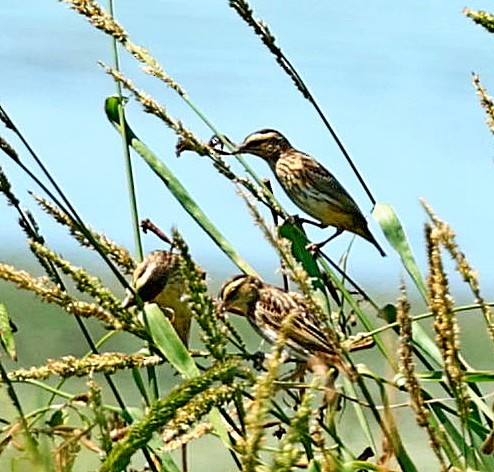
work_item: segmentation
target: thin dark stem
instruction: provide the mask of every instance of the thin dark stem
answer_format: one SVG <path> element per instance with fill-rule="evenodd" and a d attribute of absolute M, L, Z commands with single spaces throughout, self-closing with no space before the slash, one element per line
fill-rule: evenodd
<path fill-rule="evenodd" d="M 328 130 L 367 194 L 374 207 L 376 200 L 373 196 L 370 190 L 346 149 L 342 141 L 338 136 L 334 128 L 324 114 L 314 97 L 293 65 L 281 50 L 275 43 L 275 39 L 264 22 L 259 21 L 253 17 L 253 11 L 245 0 L 230 0 L 230 5 L 249 26 L 251 26 L 271 53 L 275 56 L 277 62 L 293 81 L 298 89 L 302 94 L 312 105 Z"/>
<path fill-rule="evenodd" d="M 131 286 L 114 265 L 104 252 L 99 244 L 92 235 L 85 225 L 81 218 L 76 211 L 59 186 L 50 174 L 47 169 L 22 134 L 9 117 L 0 104 L 0 116 L 8 128 L 14 132 L 25 146 L 48 180 L 62 200 L 63 204 L 30 169 L 19 160 L 13 159 L 16 164 L 20 166 L 23 171 L 52 199 L 54 203 L 62 209 L 83 234 L 104 260 L 121 284 L 126 288 L 132 290 Z"/>
<path fill-rule="evenodd" d="M 278 228 L 279 220 L 279 216 L 278 214 L 273 208 L 269 207 L 271 213 L 275 228 Z M 287 291 L 289 290 L 289 281 L 288 277 L 286 273 L 282 272 L 282 277 L 284 290 Z M 262 179 L 262 182 L 273 195 L 273 191 L 272 186 L 270 180 L 265 178 L 266 179 Z M 281 259 L 281 264 L 283 267 L 283 262 Z"/>
<path fill-rule="evenodd" d="M 0 378 L 2 382 L 6 385 L 7 392 L 19 416 L 20 422 L 24 431 L 28 446 L 28 450 L 33 454 L 33 459 L 37 464 L 41 464 L 41 457 L 40 457 L 36 442 L 30 431 L 24 414 L 22 408 L 20 401 L 10 380 L 7 373 L 4 368 L 3 364 L 0 361 Z"/>
<path fill-rule="evenodd" d="M 187 448 L 187 444 L 183 444 L 181 447 L 181 451 L 182 467 L 182 472 L 188 472 L 188 463 Z"/>
<path fill-rule="evenodd" d="M 27 217 L 18 203 L 12 201 L 14 207 L 18 212 L 23 223 L 23 227 L 27 230 L 32 238 L 39 242 L 44 243 L 44 239 L 39 233 L 33 220 Z M 126 420 L 132 422 L 132 418 L 127 411 L 124 403 L 113 381 L 109 375 L 105 373 L 105 377 L 123 413 Z M 75 320 L 91 350 L 95 354 L 99 353 L 90 333 L 83 321 L 80 317 L 76 316 Z M 66 290 L 65 284 L 54 265 L 48 260 L 49 266 L 42 264 L 49 274 L 53 281 L 59 285 L 62 290 Z M 45 186 L 19 161 L 15 161 L 43 188 Z M 8 127 L 17 133 L 15 126 L 0 107 L 1 113 L 8 119 L 6 123 Z M 55 197 L 51 194 L 51 198 Z M 49 190 L 44 188 L 45 191 Z"/>
<path fill-rule="evenodd" d="M 361 294 L 363 298 L 367 301 L 378 311 L 380 310 L 379 306 L 375 303 L 359 285 L 344 271 L 334 262 L 331 258 L 321 251 L 317 253 L 330 264 L 343 278 L 342 283 L 346 280 Z"/>
<path fill-rule="evenodd" d="M 124 154 L 126 170 L 129 198 L 129 202 L 131 211 L 134 240 L 136 253 L 139 260 L 143 260 L 143 251 L 141 237 L 139 229 L 139 219 L 132 163 L 130 153 L 128 136 L 126 127 L 121 127 L 122 149 Z M 116 38 L 111 38 L 113 53 L 113 60 L 115 69 L 120 71 L 120 63 Z M 124 107 L 118 107 L 119 119 L 121 123 L 125 123 L 125 112 Z M 116 84 L 117 95 L 123 100 L 122 89 L 121 83 L 117 81 Z M 114 9 L 113 0 L 109 0 L 108 2 L 110 15 L 114 18 Z"/>
<path fill-rule="evenodd" d="M 24 145 L 65 204 L 65 206 L 32 171 L 19 160 L 13 159 L 16 164 L 20 166 L 23 171 L 48 195 L 58 207 L 67 214 L 105 261 L 120 282 L 126 287 L 132 290 L 129 284 L 116 268 L 87 228 L 70 202 L 65 196 L 61 189 L 52 177 L 44 165 L 22 134 L 14 124 L 0 104 L 0 115 L 5 125 L 15 133 Z M 105 378 L 118 404 L 122 411 L 122 415 L 124 419 L 128 424 L 132 423 L 133 419 L 128 411 L 122 398 L 109 374 L 105 374 Z M 80 318 L 76 317 L 76 320 L 92 352 L 98 355 L 98 351 L 90 334 L 86 327 Z M 158 472 L 152 461 L 148 451 L 143 448 L 143 452 L 147 459 L 150 467 L 153 471 Z"/>
<path fill-rule="evenodd" d="M 159 472 L 155 465 L 150 452 L 148 448 L 144 447 L 142 450 L 144 457 L 145 457 L 149 467 L 152 472 Z"/>
<path fill-rule="evenodd" d="M 144 233 L 151 232 L 156 235 L 159 239 L 173 247 L 173 241 L 157 226 L 149 219 L 146 219 L 141 221 L 140 226 Z"/>

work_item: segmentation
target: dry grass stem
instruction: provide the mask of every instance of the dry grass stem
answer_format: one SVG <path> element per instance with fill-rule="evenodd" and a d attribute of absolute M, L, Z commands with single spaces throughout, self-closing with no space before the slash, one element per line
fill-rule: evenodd
<path fill-rule="evenodd" d="M 456 241 L 455 234 L 449 224 L 439 218 L 434 212 L 431 207 L 423 198 L 421 202 L 432 221 L 437 231 L 436 233 L 440 242 L 448 251 L 451 257 L 456 263 L 456 268 L 462 277 L 464 282 L 468 284 L 483 315 L 487 325 L 487 330 L 494 344 L 494 316 L 492 308 L 485 300 L 480 291 L 480 284 L 478 280 L 478 273 L 469 264 L 464 253 L 460 250 Z"/>
<path fill-rule="evenodd" d="M 275 38 L 269 29 L 268 25 L 263 21 L 254 18 L 253 11 L 245 0 L 230 0 L 229 4 L 250 27 L 252 27 L 256 35 L 260 37 L 262 41 L 269 50 L 275 57 L 277 62 L 292 80 L 295 85 L 305 98 L 310 100 L 311 98 L 310 94 L 291 64 L 284 55 L 279 47 L 277 46 Z"/>
<path fill-rule="evenodd" d="M 20 162 L 18 155 L 12 146 L 1 136 L 0 137 L 0 149 L 6 154 L 13 160 L 18 163 Z"/>
<path fill-rule="evenodd" d="M 136 262 L 131 256 L 128 250 L 103 234 L 96 231 L 88 227 L 88 230 L 106 255 L 123 269 L 126 274 L 131 275 L 136 266 Z M 92 248 L 93 244 L 91 243 L 80 229 L 79 225 L 75 224 L 73 219 L 55 205 L 42 197 L 35 194 L 32 194 L 39 205 L 45 212 L 51 216 L 60 224 L 68 228 L 70 233 L 83 247 Z"/>
<path fill-rule="evenodd" d="M 168 452 L 177 449 L 190 442 L 200 438 L 212 432 L 214 428 L 211 423 L 201 423 L 197 425 L 188 432 L 180 434 L 180 426 L 174 425 L 174 421 L 171 421 L 163 431 L 162 434 L 162 438 L 164 445 L 159 449 L 164 452 Z"/>
<path fill-rule="evenodd" d="M 265 204 L 280 214 L 285 214 L 274 200 L 272 196 L 262 188 L 257 188 L 249 179 L 239 178 L 231 172 L 230 168 L 212 148 L 194 136 L 192 132 L 183 127 L 181 122 L 170 117 L 163 106 L 159 104 L 149 95 L 135 87 L 132 82 L 123 75 L 120 71 L 102 64 L 106 72 L 133 94 L 138 101 L 142 104 L 146 112 L 153 114 L 161 119 L 182 138 L 184 142 L 181 146 L 185 149 L 192 150 L 202 156 L 209 156 L 217 170 L 231 180 L 240 183 Z M 71 5 L 73 9 L 86 16 L 93 25 L 111 35 L 129 52 L 144 65 L 142 70 L 146 73 L 160 79 L 181 96 L 189 102 L 186 92 L 172 77 L 168 75 L 159 62 L 144 48 L 131 42 L 121 26 L 93 0 L 60 0 Z"/>
<path fill-rule="evenodd" d="M 68 3 L 73 9 L 87 18 L 89 22 L 99 29 L 110 35 L 116 40 L 139 61 L 146 66 L 145 72 L 159 78 L 180 95 L 185 97 L 186 93 L 184 89 L 168 75 L 162 66 L 151 55 L 145 48 L 130 41 L 126 32 L 112 16 L 98 5 L 94 0 L 61 0 L 65 3 Z"/>
<path fill-rule="evenodd" d="M 471 19 L 476 23 L 482 26 L 491 33 L 494 33 L 494 15 L 484 11 L 475 11 L 468 8 L 465 8 L 463 11 L 464 14 Z"/>
<path fill-rule="evenodd" d="M 320 383 L 320 379 L 316 376 L 309 387 L 304 393 L 301 401 L 296 411 L 294 416 L 291 420 L 290 427 L 281 440 L 271 468 L 271 472 L 290 472 L 298 462 L 304 455 L 300 445 L 304 436 L 311 434 L 309 430 L 310 424 L 310 420 L 314 412 L 313 406 L 314 394 Z M 323 450 L 323 437 L 319 436 L 318 446 Z"/>
<path fill-rule="evenodd" d="M 143 328 L 135 324 L 130 315 L 126 315 L 126 319 L 130 324 L 123 320 L 120 320 L 107 310 L 96 304 L 86 302 L 77 300 L 64 291 L 58 286 L 53 283 L 46 277 L 34 277 L 26 271 L 19 270 L 9 265 L 0 263 L 0 279 L 13 283 L 20 289 L 31 291 L 39 297 L 45 302 L 55 304 L 64 309 L 67 313 L 85 318 L 89 318 L 93 317 L 99 319 L 108 329 L 119 330 L 125 329 L 139 337 L 145 339 L 146 334 Z"/>
<path fill-rule="evenodd" d="M 242 472 L 257 472 L 262 462 L 260 457 L 260 453 L 265 443 L 265 437 L 266 431 L 264 427 L 264 423 L 268 414 L 270 406 L 270 402 L 274 395 L 274 386 L 279 374 L 279 367 L 283 361 L 282 356 L 282 352 L 286 339 L 286 329 L 293 321 L 295 313 L 285 318 L 281 327 L 276 343 L 273 345 L 267 358 L 266 367 L 266 371 L 259 376 L 253 387 L 252 392 L 254 398 L 250 405 L 245 418 L 245 437 L 239 440 L 238 446 L 241 453 Z"/>
<path fill-rule="evenodd" d="M 285 238 L 278 237 L 272 229 L 267 224 L 249 195 L 239 188 L 238 192 L 245 201 L 254 219 L 254 221 L 261 229 L 265 237 L 268 241 L 276 250 L 283 263 L 283 270 L 297 285 L 306 297 L 313 312 L 318 315 L 321 319 L 326 320 L 326 316 L 319 303 L 315 298 L 310 278 L 307 273 L 298 261 L 293 257 L 291 249 L 291 243 Z"/>
<path fill-rule="evenodd" d="M 220 316 L 212 299 L 208 294 L 208 290 L 204 278 L 204 273 L 193 260 L 189 252 L 188 246 L 178 231 L 174 227 L 173 232 L 173 246 L 178 250 L 181 255 L 182 270 L 186 283 L 184 289 L 183 299 L 188 305 L 196 320 L 201 328 L 201 337 L 206 347 L 215 359 L 220 360 L 224 360 L 227 354 L 226 348 L 227 340 L 227 335 L 230 330 L 236 337 L 241 339 L 232 326 L 226 323 L 224 317 Z"/>
<path fill-rule="evenodd" d="M 205 402 L 208 402 L 207 397 L 209 397 L 219 404 L 223 404 L 233 397 L 236 388 L 229 385 L 223 385 L 213 389 L 207 390 L 188 402 L 186 406 L 177 409 L 175 413 L 174 418 L 169 421 L 161 433 L 164 444 L 162 450 L 170 451 L 199 438 L 213 430 L 212 424 L 208 423 L 201 423 L 193 427 L 200 417 L 203 416 L 203 406 Z"/>
<path fill-rule="evenodd" d="M 398 356 L 401 374 L 406 378 L 406 387 L 409 394 L 412 407 L 415 412 L 415 417 L 418 425 L 426 430 L 430 440 L 430 446 L 439 461 L 441 466 L 441 470 L 447 470 L 447 466 L 441 450 L 441 438 L 439 434 L 429 421 L 430 415 L 423 397 L 420 385 L 415 374 L 415 367 L 413 359 L 412 336 L 412 323 L 410 317 L 410 307 L 404 285 L 401 290 L 402 294 L 397 303 L 397 319 L 400 329 Z"/>
<path fill-rule="evenodd" d="M 128 39 L 128 36 L 126 32 L 114 19 L 110 14 L 100 7 L 98 3 L 93 0 L 60 0 L 64 3 L 69 4 L 72 9 L 83 15 L 98 29 L 108 34 L 109 34 L 121 43 L 125 43 Z"/>
<path fill-rule="evenodd" d="M 109 289 L 103 286 L 100 280 L 96 277 L 90 275 L 81 267 L 75 267 L 68 261 L 64 259 L 58 254 L 40 243 L 30 240 L 29 244 L 34 253 L 52 262 L 74 281 L 78 290 L 82 293 L 85 293 L 92 296 L 103 308 L 112 310 L 120 309 L 121 301 L 117 299 Z"/>
<path fill-rule="evenodd" d="M 93 0 L 60 0 L 65 3 L 69 4 L 73 9 L 87 18 L 89 22 L 99 29 L 110 35 L 140 62 L 144 64 L 143 71 L 146 73 L 154 76 L 161 80 L 181 96 L 186 97 L 186 92 L 180 85 L 169 76 L 161 65 L 145 48 L 134 43 L 130 40 L 127 33 L 119 23 Z"/>
<path fill-rule="evenodd" d="M 12 191 L 12 187 L 6 175 L 0 165 L 0 192 L 4 194 L 7 200 L 8 204 L 16 208 L 20 209 L 20 202 Z"/>
<path fill-rule="evenodd" d="M 428 279 L 429 299 L 429 308 L 434 316 L 434 329 L 436 333 L 436 342 L 443 357 L 445 374 L 456 401 L 459 417 L 464 423 L 467 419 L 469 412 L 469 400 L 466 385 L 463 381 L 463 369 L 460 357 L 460 351 L 459 328 L 453 308 L 454 302 L 449 291 L 449 282 L 443 267 L 440 246 L 443 236 L 441 232 L 437 227 L 426 224 L 426 238 L 428 249 L 428 255 L 429 275 Z"/>
<path fill-rule="evenodd" d="M 180 120 L 176 120 L 168 114 L 165 106 L 159 103 L 152 97 L 141 89 L 137 88 L 131 80 L 115 68 L 109 67 L 101 63 L 104 70 L 126 89 L 133 94 L 135 98 L 143 107 L 144 111 L 157 117 L 161 120 L 181 138 L 177 146 L 177 155 L 179 155 L 184 151 L 192 151 L 201 156 L 208 156 L 212 161 L 215 168 L 223 175 L 233 182 L 240 182 L 253 193 L 261 195 L 261 190 L 258 190 L 250 180 L 243 178 L 239 178 L 231 171 L 230 167 L 209 144 L 202 141 L 198 138 L 188 129 L 184 127 Z"/>
<path fill-rule="evenodd" d="M 492 97 L 488 94 L 487 90 L 483 86 L 480 81 L 480 77 L 476 74 L 472 74 L 472 80 L 477 92 L 481 105 L 484 109 L 486 113 L 486 122 L 492 134 L 494 134 L 494 102 Z"/>
<path fill-rule="evenodd" d="M 49 359 L 47 365 L 25 369 L 19 369 L 8 373 L 9 378 L 14 381 L 34 380 L 44 380 L 54 375 L 64 378 L 88 376 L 95 372 L 99 373 L 112 374 L 120 370 L 136 368 L 144 368 L 157 365 L 163 363 L 163 359 L 158 356 L 148 356 L 141 354 L 128 354 L 108 352 L 100 354 L 92 354 L 82 358 L 76 358 L 72 356 L 66 356 L 59 359 Z"/>

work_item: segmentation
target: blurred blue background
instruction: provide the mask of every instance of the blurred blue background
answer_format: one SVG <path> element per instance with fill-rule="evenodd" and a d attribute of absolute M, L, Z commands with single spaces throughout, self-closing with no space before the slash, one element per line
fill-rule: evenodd
<path fill-rule="evenodd" d="M 402 219 L 421 266 L 425 268 L 423 225 L 426 217 L 417 199 L 424 196 L 443 219 L 447 220 L 457 232 L 461 247 L 481 274 L 481 281 L 490 285 L 494 274 L 491 239 L 493 187 L 492 141 L 471 82 L 471 71 L 479 73 L 486 87 L 493 83 L 492 37 L 462 15 L 463 2 L 380 2 L 371 6 L 358 1 L 320 2 L 251 2 L 257 14 L 268 23 L 280 46 L 297 68 L 342 139 L 378 201 L 392 204 Z M 97 64 L 98 59 L 111 64 L 111 43 L 65 5 L 51 0 L 19 0 L 2 5 L 0 100 L 89 224 L 131 248 L 133 244 L 120 139 L 106 120 L 103 110 L 104 98 L 116 92 L 113 82 Z M 336 174 L 368 216 L 371 209 L 370 202 L 312 107 L 305 101 L 251 31 L 223 1 L 156 1 L 148 2 L 118 2 L 116 14 L 135 42 L 148 48 L 197 105 L 221 131 L 237 142 L 256 129 L 270 126 L 283 132 L 295 146 L 315 156 Z M 170 166 L 217 226 L 241 253 L 266 275 L 278 265 L 272 251 L 259 232 L 231 184 L 216 173 L 209 160 L 185 152 L 179 160 L 174 156 L 175 136 L 155 118 L 142 114 L 140 107 L 131 101 L 127 117 L 140 137 Z M 186 237 L 197 260 L 207 267 L 220 267 L 229 272 L 236 271 L 171 196 L 138 156 L 134 159 L 141 218 L 149 217 L 165 230 L 176 224 Z M 385 280 L 387 289 L 397 285 L 403 270 L 387 244 L 388 259 L 381 259 L 373 246 L 358 238 L 350 259 L 350 271 L 362 280 Z M 205 141 L 212 133 L 170 89 L 141 73 L 133 58 L 122 52 L 122 69 Z M 9 260 L 14 249 L 22 248 L 22 237 L 13 212 L 3 204 L 1 208 L 0 259 Z M 25 190 L 38 190 L 2 156 L 1 163 L 25 204 L 34 207 Z M 70 251 L 76 246 L 41 215 L 42 229 L 52 245 Z M 333 242 L 327 252 L 337 258 L 352 238 L 346 235 Z M 271 177 L 268 167 L 258 158 L 247 156 L 259 175 Z M 294 214 L 296 210 L 275 183 L 275 194 Z M 323 239 L 330 230 L 309 229 L 315 241 Z M 386 241 L 375 221 L 370 226 L 381 244 Z M 160 244 L 150 236 L 144 239 L 148 251 Z M 15 144 L 15 140 L 4 130 L 3 134 Z"/>

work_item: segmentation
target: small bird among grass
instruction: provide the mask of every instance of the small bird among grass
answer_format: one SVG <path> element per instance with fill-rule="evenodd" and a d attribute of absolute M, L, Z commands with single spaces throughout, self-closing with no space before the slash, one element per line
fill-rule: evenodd
<path fill-rule="evenodd" d="M 154 302 L 168 315 L 173 326 L 184 345 L 188 346 L 192 314 L 188 305 L 183 299 L 185 291 L 185 280 L 181 268 L 179 255 L 168 251 L 157 250 L 148 254 L 136 268 L 133 275 L 132 286 L 143 302 Z M 136 299 L 129 290 L 122 304 L 125 308 L 136 305 Z"/>
<path fill-rule="evenodd" d="M 355 371 L 348 361 L 342 357 L 341 348 L 335 346 L 335 335 L 328 330 L 311 311 L 303 296 L 294 292 L 288 292 L 280 288 L 265 283 L 257 277 L 246 275 L 237 275 L 224 283 L 219 293 L 220 309 L 246 317 L 251 324 L 262 337 L 271 343 L 275 343 L 278 339 L 283 321 L 290 314 L 294 315 L 293 321 L 286 331 L 286 342 L 284 349 L 286 354 L 300 360 L 307 361 L 310 367 L 325 365 L 333 366 L 342 371 L 351 378 L 355 379 Z M 371 338 L 365 347 L 370 347 L 373 343 Z M 365 346 L 360 345 L 359 350 Z"/>
<path fill-rule="evenodd" d="M 319 221 L 319 224 L 305 220 L 305 222 L 314 223 L 321 227 L 334 226 L 338 230 L 331 237 L 314 246 L 318 249 L 344 231 L 349 231 L 358 235 L 372 243 L 378 250 L 382 256 L 387 256 L 370 231 L 366 219 L 353 199 L 333 175 L 323 166 L 309 155 L 292 147 L 289 141 L 278 131 L 271 129 L 262 129 L 247 136 L 235 151 L 235 154 L 248 153 L 261 157 L 267 162 L 282 187 L 293 202 L 302 210 Z"/>

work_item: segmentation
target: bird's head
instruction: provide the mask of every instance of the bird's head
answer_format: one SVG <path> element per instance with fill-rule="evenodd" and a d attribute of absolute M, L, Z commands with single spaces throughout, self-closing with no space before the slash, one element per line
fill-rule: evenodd
<path fill-rule="evenodd" d="M 241 274 L 234 277 L 224 283 L 219 292 L 220 310 L 224 312 L 229 312 L 243 316 L 247 316 L 253 310 L 256 303 L 259 298 L 259 290 L 262 285 L 262 281 L 256 277 Z"/>
<path fill-rule="evenodd" d="M 245 153 L 249 153 L 265 159 L 269 162 L 272 161 L 276 162 L 279 157 L 281 152 L 291 148 L 289 141 L 278 131 L 271 129 L 263 129 L 248 135 L 244 140 L 237 148 L 234 153 L 236 154 Z"/>
<path fill-rule="evenodd" d="M 133 275 L 132 286 L 143 302 L 152 302 L 170 282 L 174 283 L 183 278 L 180 268 L 180 256 L 169 251 L 157 250 L 146 255 L 142 262 L 139 263 L 135 269 Z M 125 309 L 136 304 L 136 301 L 133 292 L 127 290 L 127 296 L 122 304 Z"/>

